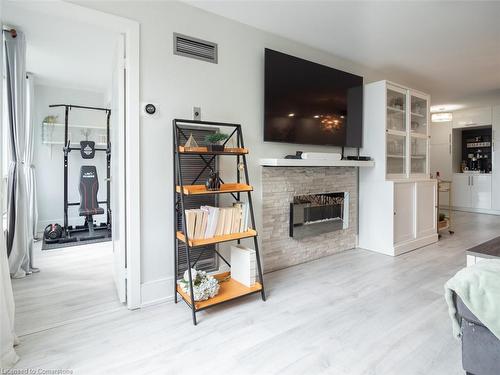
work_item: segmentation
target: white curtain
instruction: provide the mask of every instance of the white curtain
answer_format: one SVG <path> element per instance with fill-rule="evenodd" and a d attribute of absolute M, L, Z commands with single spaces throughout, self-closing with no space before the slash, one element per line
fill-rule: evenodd
<path fill-rule="evenodd" d="M 6 250 L 4 245 L 5 243 L 5 239 L 3 235 L 3 231 L 0 231 L 0 346 L 0 368 L 5 369 L 12 367 L 19 359 L 13 346 L 18 344 L 18 339 L 15 334 L 14 329 L 14 318 L 15 308 L 10 276 Z"/>
<path fill-rule="evenodd" d="M 2 226 L 0 229 L 0 369 L 6 369 L 12 367 L 19 359 L 14 349 L 14 345 L 18 344 L 18 340 L 15 334 L 14 327 L 14 320 L 15 308 L 7 256 L 5 237 Z M 0 202 L 0 212 L 3 212 L 3 196 Z M 3 45 L 0 51 L 1 56 L 4 52 Z M 0 93 L 1 100 L 7 100 L 3 98 Z M 3 103 L 0 104 L 3 109 Z M 2 135 L 7 137 L 7 134 Z"/>
<path fill-rule="evenodd" d="M 18 31 L 16 37 L 9 33 L 4 33 L 4 59 L 6 78 L 6 91 L 8 126 L 8 132 L 11 154 L 9 170 L 9 181 L 7 211 L 7 248 L 10 273 L 12 278 L 21 278 L 32 272 L 32 244 L 33 240 L 32 225 L 32 215 L 29 210 L 32 200 L 30 196 L 33 186 L 31 179 L 32 136 L 33 126 L 27 119 L 28 108 L 27 91 L 28 84 L 26 70 L 26 45 L 24 33 Z"/>
<path fill-rule="evenodd" d="M 25 166 L 25 171 L 27 184 L 28 202 L 28 231 L 27 233 L 29 250 L 30 268 L 32 272 L 38 272 L 38 269 L 33 266 L 34 260 L 33 251 L 34 241 L 37 236 L 38 213 L 37 204 L 35 167 L 33 163 L 34 145 L 34 131 L 35 127 L 34 118 L 34 102 L 35 98 L 34 91 L 34 77 L 31 73 L 27 73 L 26 80 L 27 85 L 26 96 L 27 101 L 26 126 L 26 143 Z"/>

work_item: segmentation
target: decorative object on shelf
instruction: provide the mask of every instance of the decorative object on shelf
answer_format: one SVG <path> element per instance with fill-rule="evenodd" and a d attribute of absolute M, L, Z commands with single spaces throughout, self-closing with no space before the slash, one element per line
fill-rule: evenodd
<path fill-rule="evenodd" d="M 205 185 L 207 190 L 211 191 L 215 191 L 220 189 L 221 183 L 220 185 L 219 173 L 215 171 L 210 171 L 209 176 L 206 181 Z"/>
<path fill-rule="evenodd" d="M 186 148 L 193 148 L 198 147 L 198 144 L 193 136 L 193 134 L 191 133 L 184 146 Z"/>
<path fill-rule="evenodd" d="M 235 280 L 248 287 L 254 287 L 256 280 L 256 259 L 255 250 L 241 245 L 237 245 L 235 246 L 231 246 L 231 278 Z"/>
<path fill-rule="evenodd" d="M 48 115 L 43 119 L 43 123 L 51 124 L 55 124 L 57 121 L 58 116 Z"/>
<path fill-rule="evenodd" d="M 206 137 L 207 147 L 209 151 L 215 151 L 220 152 L 224 151 L 225 147 L 225 145 L 221 144 L 218 143 L 225 140 L 228 138 L 228 135 L 223 133 L 215 133 L 207 136 Z"/>
<path fill-rule="evenodd" d="M 296 151 L 296 154 L 294 155 L 287 155 L 286 154 L 285 159 L 302 159 L 302 153 L 304 152 L 300 151 Z"/>
<path fill-rule="evenodd" d="M 460 165 L 460 169 L 461 173 L 463 173 L 468 170 L 468 168 L 465 160 L 462 160 L 461 164 Z"/>
<path fill-rule="evenodd" d="M 195 301 L 203 301 L 215 297 L 218 293 L 220 288 L 219 283 L 213 276 L 209 275 L 204 271 L 191 268 L 191 274 L 193 282 L 193 292 Z M 186 269 L 182 279 L 178 283 L 181 288 L 186 294 L 190 295 L 189 279 L 189 275 Z"/>
<path fill-rule="evenodd" d="M 396 97 L 392 99 L 389 105 L 394 108 L 396 108 L 402 110 L 404 109 L 404 105 L 403 98 L 401 97 Z"/>
<path fill-rule="evenodd" d="M 44 141 L 51 140 L 53 136 L 55 125 L 57 122 L 58 116 L 51 115 L 47 115 L 43 120 L 42 125 L 42 143 L 44 143 Z M 43 127 L 44 124 L 47 128 L 48 132 L 44 134 Z"/>

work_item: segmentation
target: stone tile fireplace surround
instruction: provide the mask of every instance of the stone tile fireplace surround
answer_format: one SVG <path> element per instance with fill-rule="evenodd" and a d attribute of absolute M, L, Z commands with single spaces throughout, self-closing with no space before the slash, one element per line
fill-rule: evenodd
<path fill-rule="evenodd" d="M 263 267 L 266 272 L 284 268 L 320 258 L 355 247 L 356 243 L 357 221 L 357 172 L 355 167 L 264 167 L 262 169 L 262 182 L 263 228 L 261 232 Z M 334 230 L 330 232 L 314 236 L 297 239 L 289 236 L 290 204 L 295 196 L 311 194 L 328 193 L 332 192 L 347 192 L 349 196 L 349 221 L 347 229 Z"/>

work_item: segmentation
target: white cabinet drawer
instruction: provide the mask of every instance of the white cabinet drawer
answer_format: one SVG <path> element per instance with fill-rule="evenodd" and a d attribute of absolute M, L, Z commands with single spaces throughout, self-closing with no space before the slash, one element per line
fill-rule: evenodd
<path fill-rule="evenodd" d="M 491 209 L 491 175 L 471 175 L 471 203 L 473 208 L 482 209 Z"/>
<path fill-rule="evenodd" d="M 484 107 L 482 108 L 478 108 L 470 109 L 459 111 L 453 112 L 453 128 L 460 128 L 490 125 L 492 124 L 492 107 Z"/>

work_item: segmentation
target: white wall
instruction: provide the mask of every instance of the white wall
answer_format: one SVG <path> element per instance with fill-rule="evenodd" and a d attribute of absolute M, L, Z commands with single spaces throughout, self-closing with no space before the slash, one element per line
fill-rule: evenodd
<path fill-rule="evenodd" d="M 141 22 L 141 102 L 151 101 L 160 104 L 160 116 L 153 118 L 143 118 L 141 125 L 141 205 L 142 209 L 141 264 L 144 303 L 172 295 L 173 270 L 172 189 L 172 118 L 192 118 L 192 106 L 201 106 L 203 120 L 235 122 L 242 124 L 245 142 L 250 151 L 248 159 L 251 182 L 255 189 L 254 199 L 258 230 L 261 222 L 261 167 L 257 164 L 260 157 L 282 157 L 297 150 L 336 152 L 338 148 L 280 144 L 263 142 L 263 119 L 264 47 L 274 49 L 323 64 L 364 76 L 366 82 L 382 79 L 390 79 L 366 68 L 323 52 L 192 7 L 176 2 L 79 2 L 82 6 L 91 7 Z M 172 32 L 177 32 L 219 43 L 219 64 L 213 64 L 173 55 Z"/>
<path fill-rule="evenodd" d="M 49 108 L 49 104 L 70 104 L 101 107 L 105 107 L 106 103 L 104 93 L 66 88 L 54 87 L 43 85 L 35 85 L 35 143 L 34 162 L 36 169 L 36 173 L 39 220 L 38 228 L 40 232 L 48 223 L 56 223 L 63 224 L 63 158 L 62 145 L 52 145 L 42 144 L 42 123 L 44 118 L 49 115 L 58 115 L 57 123 L 64 123 L 64 108 Z M 94 159 L 83 160 L 78 151 L 71 151 L 69 155 L 68 182 L 68 201 L 73 202 L 79 202 L 80 198 L 78 189 L 80 169 L 81 165 L 96 165 L 99 179 L 99 187 L 98 200 L 106 200 L 106 157 L 104 152 L 97 152 Z M 104 112 L 73 109 L 69 113 L 69 123 L 76 125 L 106 126 L 106 117 Z M 69 207 L 69 225 L 83 225 L 84 218 L 78 216 L 78 206 Z M 85 139 L 79 130 L 71 130 L 72 135 L 71 142 L 76 144 Z M 97 215 L 93 217 L 98 222 L 106 222 L 106 215 Z"/>

